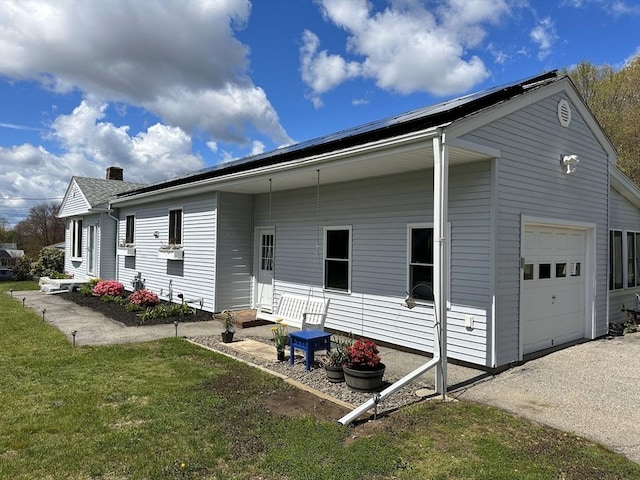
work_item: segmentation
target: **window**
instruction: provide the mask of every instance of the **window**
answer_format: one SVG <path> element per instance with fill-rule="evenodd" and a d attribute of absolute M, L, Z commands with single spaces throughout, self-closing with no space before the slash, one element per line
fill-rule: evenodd
<path fill-rule="evenodd" d="M 409 295 L 416 299 L 421 300 L 434 301 L 433 288 L 433 227 L 409 227 Z"/>
<path fill-rule="evenodd" d="M 609 289 L 611 290 L 623 288 L 623 282 L 622 243 L 622 231 L 610 231 L 610 254 Z"/>
<path fill-rule="evenodd" d="M 168 243 L 171 245 L 182 245 L 182 210 L 169 210 L 169 234 Z"/>
<path fill-rule="evenodd" d="M 350 291 L 351 255 L 351 227 L 325 227 L 324 255 L 324 288 L 345 291 Z"/>
<path fill-rule="evenodd" d="M 82 258 L 82 220 L 72 220 L 71 225 L 71 256 L 74 258 Z"/>
<path fill-rule="evenodd" d="M 125 244 L 130 245 L 135 243 L 134 227 L 135 228 L 135 215 L 128 215 L 126 216 L 125 239 Z"/>
<path fill-rule="evenodd" d="M 640 253 L 639 249 L 640 245 L 640 233 L 634 232 L 627 232 L 627 287 L 632 288 L 630 287 L 640 286 L 640 272 L 638 269 L 640 265 Z"/>

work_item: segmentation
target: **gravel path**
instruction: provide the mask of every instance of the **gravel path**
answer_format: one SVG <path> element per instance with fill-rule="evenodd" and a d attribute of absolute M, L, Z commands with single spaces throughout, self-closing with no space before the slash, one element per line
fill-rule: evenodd
<path fill-rule="evenodd" d="M 297 359 L 291 367 L 288 362 L 268 361 L 228 347 L 219 340 L 219 336 L 208 336 L 206 337 L 193 337 L 188 339 L 194 342 L 267 369 L 287 377 L 332 397 L 355 407 L 372 398 L 373 394 L 353 391 L 343 383 L 332 383 L 327 380 L 324 369 L 317 359 L 322 357 L 316 354 L 316 361 L 309 371 L 305 370 L 304 358 Z M 423 388 L 433 389 L 433 385 L 418 379 L 410 385 L 402 389 L 378 405 L 378 414 L 388 413 L 404 406 L 420 401 L 423 397 L 417 395 L 416 391 Z M 400 379 L 385 374 L 382 389 Z M 264 338 L 254 337 L 244 337 L 257 341 L 264 342 Z"/>

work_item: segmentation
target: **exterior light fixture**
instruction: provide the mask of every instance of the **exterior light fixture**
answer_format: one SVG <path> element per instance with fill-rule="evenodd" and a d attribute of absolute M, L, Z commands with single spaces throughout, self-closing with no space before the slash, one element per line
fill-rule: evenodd
<path fill-rule="evenodd" d="M 71 333 L 73 338 L 73 346 L 75 349 L 76 343 L 76 338 L 77 330 L 73 330 Z"/>
<path fill-rule="evenodd" d="M 10 289 L 10 297 L 13 298 L 13 289 Z"/>
<path fill-rule="evenodd" d="M 42 319 L 44 323 L 45 319 L 46 308 L 42 310 Z"/>
<path fill-rule="evenodd" d="M 177 338 L 178 334 L 178 321 L 174 321 L 175 331 L 175 335 Z"/>
<path fill-rule="evenodd" d="M 159 238 L 159 231 L 154 231 L 153 235 L 155 238 Z"/>
<path fill-rule="evenodd" d="M 22 305 L 24 309 L 25 305 L 26 297 L 23 297 L 22 300 Z"/>
<path fill-rule="evenodd" d="M 572 154 L 570 155 L 563 155 L 560 162 L 565 174 L 569 174 L 574 173 L 576 169 L 576 165 L 579 163 L 579 159 L 577 155 Z"/>

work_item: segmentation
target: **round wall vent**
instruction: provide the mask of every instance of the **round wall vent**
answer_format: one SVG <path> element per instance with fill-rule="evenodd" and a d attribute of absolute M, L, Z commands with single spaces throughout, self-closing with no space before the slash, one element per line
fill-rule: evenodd
<path fill-rule="evenodd" d="M 564 98 L 558 102 L 557 112 L 558 118 L 560 125 L 564 127 L 568 127 L 571 121 L 571 109 L 569 104 Z"/>

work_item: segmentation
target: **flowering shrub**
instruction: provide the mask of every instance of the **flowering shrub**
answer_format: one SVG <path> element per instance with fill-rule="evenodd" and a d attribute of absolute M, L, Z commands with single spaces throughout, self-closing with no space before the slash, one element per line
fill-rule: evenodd
<path fill-rule="evenodd" d="M 348 361 L 346 363 L 347 367 L 358 369 L 370 369 L 378 367 L 381 361 L 377 345 L 372 340 L 360 339 L 353 342 L 355 343 L 347 348 Z"/>
<path fill-rule="evenodd" d="M 151 291 L 146 289 L 142 289 L 134 292 L 128 296 L 128 300 L 129 302 L 141 307 L 144 306 L 153 306 L 157 304 L 159 300 L 157 295 Z"/>
<path fill-rule="evenodd" d="M 105 295 L 118 296 L 122 294 L 124 287 L 122 283 L 115 281 L 101 281 L 93 287 L 92 294 L 99 296 Z"/>
<path fill-rule="evenodd" d="M 271 328 L 271 330 L 274 342 L 277 349 L 280 350 L 284 349 L 288 343 L 289 339 L 288 328 L 287 323 L 286 325 L 281 317 L 276 320 L 276 325 Z"/>

